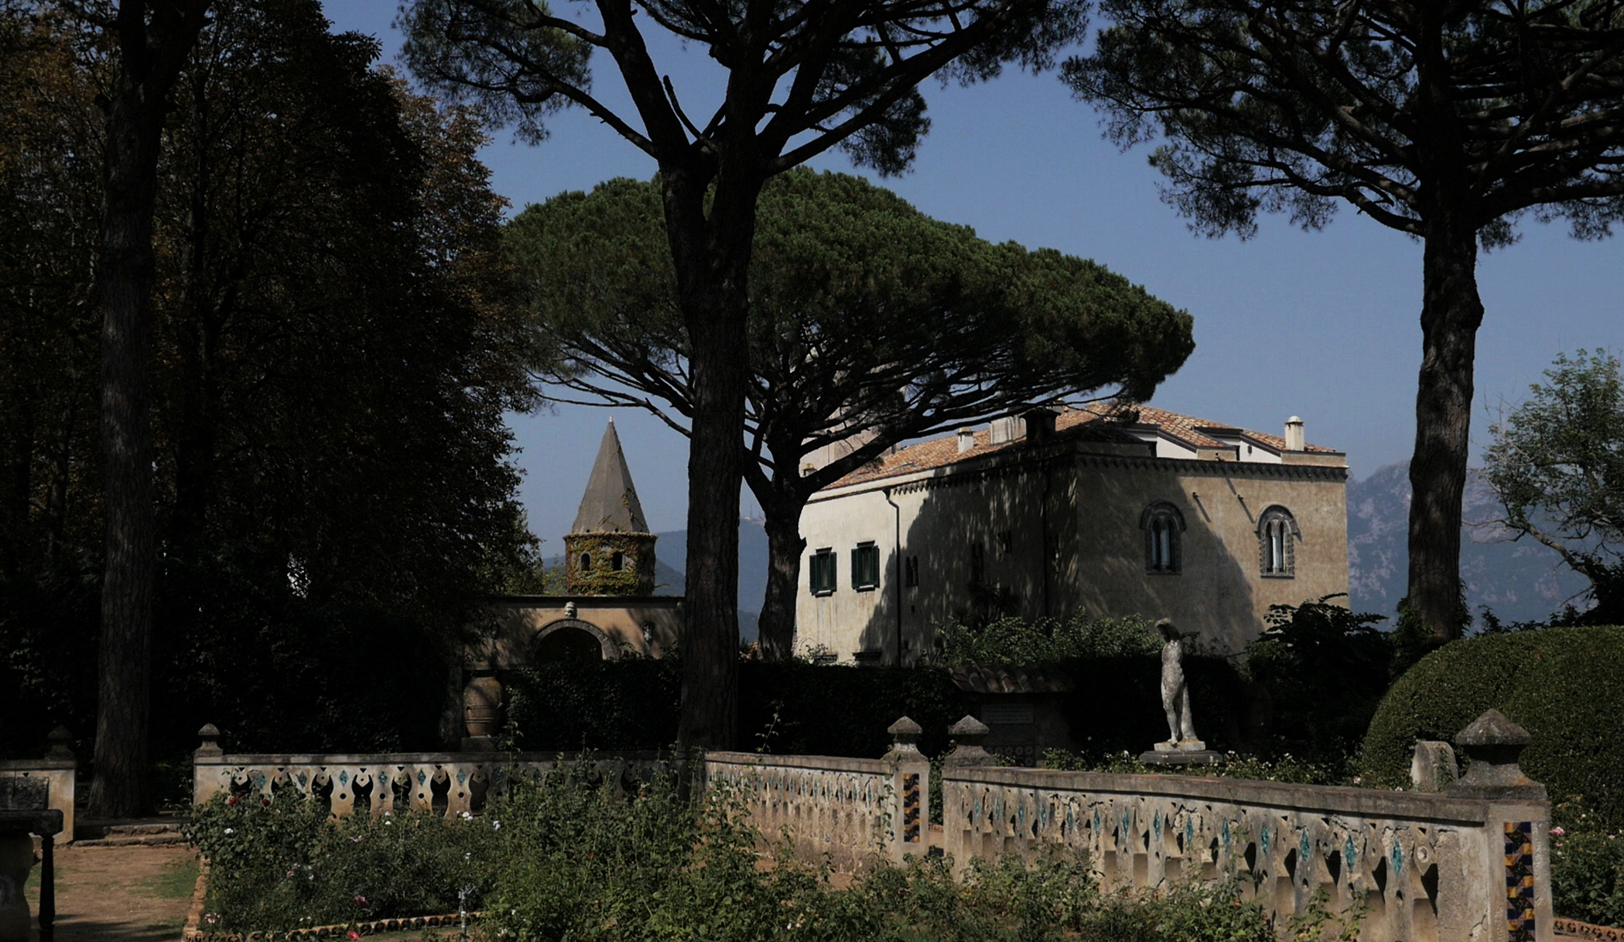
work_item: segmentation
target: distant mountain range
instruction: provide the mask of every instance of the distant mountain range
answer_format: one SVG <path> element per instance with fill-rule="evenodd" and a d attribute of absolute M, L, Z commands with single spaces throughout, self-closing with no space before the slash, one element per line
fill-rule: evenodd
<path fill-rule="evenodd" d="M 757 640 L 759 611 L 765 592 L 768 568 L 768 543 L 762 521 L 745 518 L 739 521 L 739 547 L 738 614 L 741 639 L 747 643 Z M 686 530 L 656 534 L 656 594 L 679 595 L 685 593 Z"/>
<path fill-rule="evenodd" d="M 1476 617 L 1486 606 L 1503 622 L 1545 619 L 1565 602 L 1588 587 L 1588 581 L 1568 570 L 1553 551 L 1526 538 L 1512 543 L 1509 533 L 1489 522 L 1501 512 L 1493 491 L 1473 471 L 1469 473 L 1463 504 L 1462 556 L 1461 567 L 1468 605 Z M 1408 517 L 1411 493 L 1407 461 L 1378 469 L 1363 481 L 1350 481 L 1347 488 L 1350 600 L 1353 610 L 1396 616 L 1397 603 L 1406 593 Z"/>

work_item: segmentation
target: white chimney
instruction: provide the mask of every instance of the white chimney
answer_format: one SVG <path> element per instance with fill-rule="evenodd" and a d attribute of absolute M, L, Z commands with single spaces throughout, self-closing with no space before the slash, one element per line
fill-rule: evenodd
<path fill-rule="evenodd" d="M 1017 424 L 1020 420 L 1015 416 L 1005 416 L 992 420 L 989 429 L 989 444 L 1002 444 L 1017 440 L 1022 436 Z"/>
<path fill-rule="evenodd" d="M 1297 416 L 1292 416 L 1286 421 L 1284 437 L 1286 450 L 1300 452 L 1305 450 L 1304 422 Z"/>
<path fill-rule="evenodd" d="M 975 444 L 974 438 L 975 434 L 973 428 L 966 427 L 958 429 L 957 433 L 958 443 L 958 453 L 962 454 L 972 449 Z"/>

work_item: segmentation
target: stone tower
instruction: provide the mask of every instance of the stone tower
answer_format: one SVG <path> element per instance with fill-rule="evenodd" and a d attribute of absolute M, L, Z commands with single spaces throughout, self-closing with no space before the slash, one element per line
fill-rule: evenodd
<path fill-rule="evenodd" d="M 596 596 L 649 596 L 654 592 L 656 537 L 649 532 L 612 418 L 606 429 L 571 533 L 565 536 L 566 560 L 566 592 L 571 595 Z"/>

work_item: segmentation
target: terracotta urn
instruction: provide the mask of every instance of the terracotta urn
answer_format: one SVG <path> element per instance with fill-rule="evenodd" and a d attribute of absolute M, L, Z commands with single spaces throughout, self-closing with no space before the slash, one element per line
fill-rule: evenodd
<path fill-rule="evenodd" d="M 488 737 L 494 735 L 497 729 L 504 692 L 501 682 L 492 676 L 483 676 L 472 679 L 463 691 L 463 706 L 466 731 L 469 737 Z"/>

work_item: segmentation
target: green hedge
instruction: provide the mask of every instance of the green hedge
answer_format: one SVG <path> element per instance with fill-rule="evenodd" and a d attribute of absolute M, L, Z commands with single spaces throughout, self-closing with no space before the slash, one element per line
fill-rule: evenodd
<path fill-rule="evenodd" d="M 920 747 L 928 755 L 942 755 L 949 747 L 947 728 L 973 710 L 974 696 L 956 688 L 947 669 L 816 665 L 803 662 L 745 662 L 739 665 L 739 749 L 791 754 L 879 757 L 891 744 L 885 728 L 902 715 L 909 716 L 925 728 Z M 676 739 L 681 667 L 676 659 L 542 664 L 506 675 L 509 723 L 518 747 L 528 750 L 655 750 L 670 747 Z M 1155 656 L 1070 659 L 1057 667 L 1073 676 L 1074 689 L 1062 695 L 1061 707 L 1083 754 L 1095 756 L 1124 751 L 1141 752 L 1168 735 L 1159 694 L 1160 662 Z M 1226 659 L 1197 656 L 1186 662 L 1198 732 L 1216 749 L 1245 748 L 1248 704 L 1238 672 Z"/>
<path fill-rule="evenodd" d="M 1370 785 L 1405 786 L 1415 740 L 1450 740 L 1485 710 L 1495 708 L 1529 731 L 1533 740 L 1519 762 L 1528 776 L 1547 785 L 1554 803 L 1578 797 L 1606 821 L 1624 823 L 1624 721 L 1620 721 L 1624 690 L 1624 627 L 1551 628 L 1455 641 L 1426 656 L 1398 680 L 1381 703 L 1367 733 L 1362 752 L 1362 773 Z"/>
<path fill-rule="evenodd" d="M 920 747 L 933 756 L 947 747 L 946 728 L 970 711 L 969 702 L 944 669 L 859 667 L 749 661 L 739 664 L 739 748 L 750 752 L 761 747 L 772 753 L 878 757 L 890 746 L 885 728 L 902 715 L 910 716 L 926 730 Z M 519 747 L 528 750 L 652 750 L 670 747 L 676 740 L 681 667 L 677 659 L 542 664 L 503 677 L 509 693 L 508 717 Z"/>

